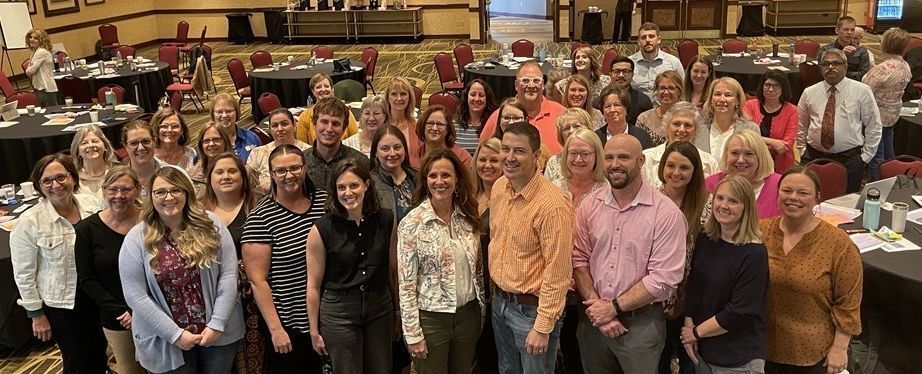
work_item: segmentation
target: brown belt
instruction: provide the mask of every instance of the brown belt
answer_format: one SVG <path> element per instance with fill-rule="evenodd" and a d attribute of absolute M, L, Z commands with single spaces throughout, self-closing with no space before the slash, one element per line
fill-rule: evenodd
<path fill-rule="evenodd" d="M 537 306 L 539 300 L 538 296 L 532 294 L 516 293 L 508 292 L 501 289 L 497 287 L 493 292 L 508 301 L 509 301 L 524 305 L 532 305 Z"/>

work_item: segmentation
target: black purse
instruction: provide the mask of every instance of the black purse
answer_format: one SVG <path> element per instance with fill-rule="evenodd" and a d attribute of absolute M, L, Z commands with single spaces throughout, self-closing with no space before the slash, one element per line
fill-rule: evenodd
<path fill-rule="evenodd" d="M 342 73 L 351 71 L 351 61 L 347 58 L 338 59 L 333 61 L 334 73 Z"/>

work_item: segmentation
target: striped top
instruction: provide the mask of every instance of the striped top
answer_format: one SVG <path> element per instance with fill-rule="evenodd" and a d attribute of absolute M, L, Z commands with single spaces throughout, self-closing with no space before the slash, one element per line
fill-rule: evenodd
<path fill-rule="evenodd" d="M 323 190 L 317 190 L 307 211 L 301 214 L 293 212 L 282 206 L 270 196 L 266 196 L 250 214 L 245 225 L 241 243 L 258 243 L 271 245 L 271 259 L 268 280 L 276 310 L 283 327 L 297 330 L 305 334 L 309 333 L 309 326 L 305 300 L 307 280 L 306 257 L 306 238 L 315 220 L 324 215 L 324 205 L 328 195 Z"/>
<path fill-rule="evenodd" d="M 478 134 L 479 126 L 469 126 L 465 129 L 460 123 L 455 123 L 456 138 L 455 143 L 462 148 L 467 151 L 472 155 L 474 154 L 479 143 L 479 138 L 480 134 Z"/>

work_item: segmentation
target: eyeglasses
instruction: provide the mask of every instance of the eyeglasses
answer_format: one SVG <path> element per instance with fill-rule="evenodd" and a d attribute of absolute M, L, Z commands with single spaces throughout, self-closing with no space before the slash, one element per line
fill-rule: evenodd
<path fill-rule="evenodd" d="M 158 126 L 159 131 L 160 130 L 164 130 L 177 131 L 181 129 L 181 125 L 179 124 L 162 124 Z"/>
<path fill-rule="evenodd" d="M 825 67 L 823 68 L 839 67 L 844 65 L 845 63 L 841 61 L 825 61 L 820 63 L 820 66 Z"/>
<path fill-rule="evenodd" d="M 152 191 L 152 196 L 158 199 L 165 199 L 168 194 L 174 198 L 184 197 L 185 191 L 177 187 L 173 188 L 167 189 L 163 188 Z"/>
<path fill-rule="evenodd" d="M 273 169 L 272 172 L 276 177 L 281 178 L 285 177 L 289 172 L 293 175 L 298 175 L 303 169 L 304 165 L 298 165 L 285 168 L 281 168 L 283 167 Z"/>
<path fill-rule="evenodd" d="M 661 92 L 668 92 L 673 93 L 677 92 L 678 88 L 674 86 L 670 86 L 668 87 L 658 87 L 657 90 Z"/>
<path fill-rule="evenodd" d="M 138 148 L 139 145 L 143 145 L 145 147 L 149 147 L 153 144 L 153 140 L 149 138 L 145 138 L 147 139 L 129 141 L 128 143 L 127 143 L 130 148 Z"/>
<path fill-rule="evenodd" d="M 575 160 L 577 159 L 588 160 L 595 155 L 595 152 L 579 152 L 571 151 L 567 153 L 568 157 Z"/>
<path fill-rule="evenodd" d="M 119 194 L 119 193 L 124 194 L 129 194 L 135 190 L 135 188 L 133 187 L 118 187 L 113 186 L 105 188 L 106 192 L 113 196 Z"/>
<path fill-rule="evenodd" d="M 625 76 L 633 74 L 631 69 L 613 69 L 609 71 L 611 75 L 614 76 L 624 75 Z"/>
<path fill-rule="evenodd" d="M 425 123 L 425 127 L 428 128 L 446 128 L 448 124 L 444 122 L 432 121 L 426 121 Z"/>
<path fill-rule="evenodd" d="M 223 139 L 219 137 L 215 137 L 217 138 L 206 138 L 201 141 L 203 145 L 212 144 L 219 145 L 223 144 Z"/>
<path fill-rule="evenodd" d="M 525 117 L 519 116 L 502 116 L 501 119 L 502 121 L 507 123 L 516 122 L 520 122 L 525 121 Z"/>
<path fill-rule="evenodd" d="M 763 89 L 768 90 L 772 90 L 777 91 L 782 89 L 781 85 L 777 84 L 766 83 L 763 85 Z"/>
<path fill-rule="evenodd" d="M 518 78 L 518 82 L 522 85 L 524 86 L 531 85 L 539 85 L 543 83 L 543 78 L 541 77 L 521 77 L 523 78 Z"/>
<path fill-rule="evenodd" d="M 58 182 L 60 185 L 66 182 L 70 176 L 62 173 L 63 174 L 58 174 L 54 176 L 43 178 L 40 180 L 40 184 L 45 187 L 51 187 L 53 184 L 53 182 Z"/>

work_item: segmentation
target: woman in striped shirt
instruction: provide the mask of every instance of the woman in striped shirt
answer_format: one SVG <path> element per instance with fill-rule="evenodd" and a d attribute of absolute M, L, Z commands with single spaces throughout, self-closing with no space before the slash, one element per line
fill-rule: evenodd
<path fill-rule="evenodd" d="M 470 81 L 465 88 L 458 105 L 455 130 L 456 130 L 456 143 L 471 154 L 475 152 L 477 147 L 480 134 L 483 128 L 483 124 L 497 107 L 494 94 L 488 83 L 481 79 L 477 78 Z"/>

